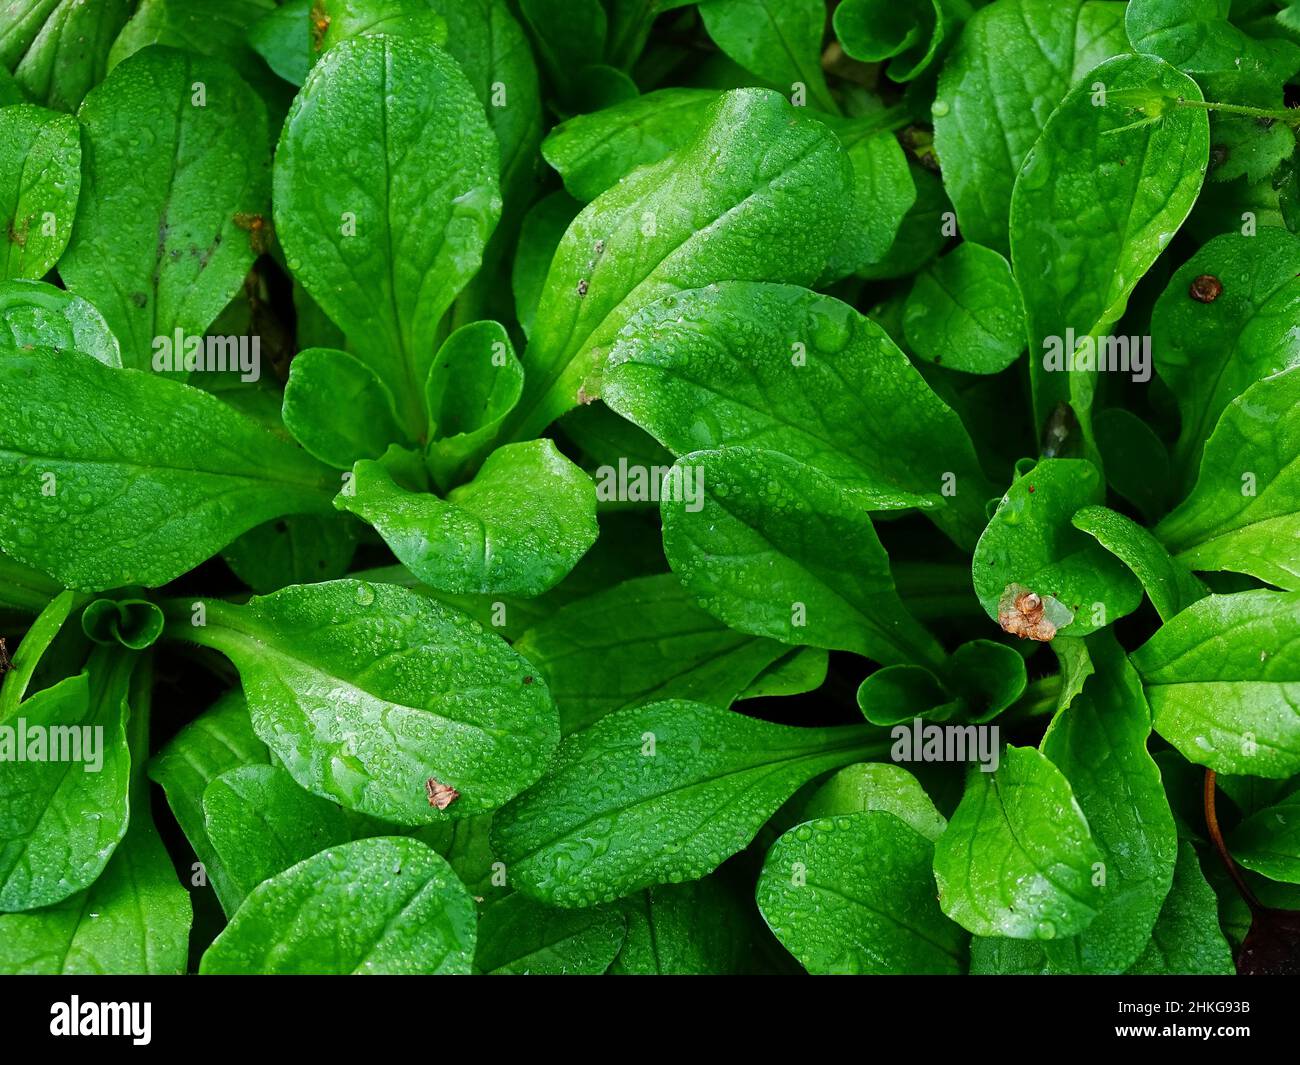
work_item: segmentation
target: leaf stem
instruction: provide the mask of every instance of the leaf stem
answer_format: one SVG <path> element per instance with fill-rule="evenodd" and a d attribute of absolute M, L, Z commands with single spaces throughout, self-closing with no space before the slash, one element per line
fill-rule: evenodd
<path fill-rule="evenodd" d="M 1264 908 L 1246 882 L 1230 853 L 1223 838 L 1217 819 L 1216 808 L 1216 773 L 1208 768 L 1205 773 L 1203 801 L 1206 821 L 1211 840 L 1236 888 L 1253 912 L 1258 912 Z"/>
<path fill-rule="evenodd" d="M 1279 121 L 1292 126 L 1300 126 L 1300 109 L 1272 110 L 1211 101 L 1179 99 L 1178 105 L 1223 113 Z"/>

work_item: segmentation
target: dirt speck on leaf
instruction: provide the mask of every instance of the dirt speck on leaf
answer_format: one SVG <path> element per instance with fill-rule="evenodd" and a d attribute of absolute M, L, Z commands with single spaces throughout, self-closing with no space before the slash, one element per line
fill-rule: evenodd
<path fill-rule="evenodd" d="M 1221 281 L 1213 275 L 1203 274 L 1195 278 L 1190 285 L 1189 294 L 1193 300 L 1204 303 L 1212 303 L 1221 295 L 1223 287 Z"/>
<path fill-rule="evenodd" d="M 426 792 L 429 804 L 441 811 L 447 809 L 461 794 L 454 788 L 438 781 L 431 777 L 426 780 Z"/>
<path fill-rule="evenodd" d="M 1058 628 L 1045 616 L 1045 604 L 1039 595 L 1021 585 L 1011 584 L 1004 592 L 998 606 L 998 621 L 1003 630 L 1019 637 L 1045 642 L 1052 641 Z"/>

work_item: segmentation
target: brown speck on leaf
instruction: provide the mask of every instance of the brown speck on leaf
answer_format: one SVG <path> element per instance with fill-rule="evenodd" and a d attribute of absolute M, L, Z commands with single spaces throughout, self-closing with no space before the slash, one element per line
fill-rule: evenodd
<path fill-rule="evenodd" d="M 5 639 L 0 636 L 0 676 L 2 676 L 12 668 L 12 660 L 8 652 Z"/>
<path fill-rule="evenodd" d="M 595 241 L 594 248 L 595 254 L 598 256 L 603 255 L 605 248 L 605 242 L 602 238 Z"/>
<path fill-rule="evenodd" d="M 447 809 L 461 794 L 453 787 L 441 783 L 431 776 L 426 782 L 426 792 L 429 804 L 441 811 Z"/>
<path fill-rule="evenodd" d="M 268 227 L 265 218 L 260 214 L 251 214 L 239 212 L 233 215 L 233 220 L 236 226 L 249 234 L 249 243 L 253 254 L 259 256 L 265 253 L 267 246 Z"/>
<path fill-rule="evenodd" d="M 25 224 L 22 230 L 16 230 L 11 222 L 8 231 L 8 237 L 10 242 L 24 248 L 27 241 L 27 232 Z"/>
<path fill-rule="evenodd" d="M 1213 275 L 1203 274 L 1194 279 L 1189 288 L 1189 295 L 1198 302 L 1207 303 L 1213 302 L 1220 296 L 1223 287 L 1221 281 Z"/>
<path fill-rule="evenodd" d="M 321 0 L 316 0 L 310 13 L 312 49 L 317 52 L 321 51 L 323 44 L 323 39 L 331 21 L 329 16 L 325 11 Z"/>
<path fill-rule="evenodd" d="M 1034 494 L 1036 490 L 1033 485 L 1027 485 L 1027 489 L 1030 494 Z"/>
<path fill-rule="evenodd" d="M 599 397 L 591 394 L 586 391 L 585 385 L 581 385 L 576 396 L 577 402 L 581 405 L 589 405 L 594 402 Z"/>
<path fill-rule="evenodd" d="M 577 293 L 580 298 L 586 296 L 588 291 L 589 283 L 587 279 L 582 279 L 578 282 L 577 289 Z"/>
<path fill-rule="evenodd" d="M 1056 634 L 1056 626 L 1046 618 L 1044 604 L 1040 596 L 1029 590 L 1012 586 L 999 604 L 999 623 L 1003 630 L 1019 637 L 1045 642 L 1051 641 Z"/>
<path fill-rule="evenodd" d="M 530 675 L 523 677 L 523 682 L 526 686 L 533 683 L 533 677 Z"/>

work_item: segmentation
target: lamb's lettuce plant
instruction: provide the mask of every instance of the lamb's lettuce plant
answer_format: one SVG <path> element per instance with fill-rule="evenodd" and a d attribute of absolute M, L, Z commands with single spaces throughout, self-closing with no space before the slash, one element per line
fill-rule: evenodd
<path fill-rule="evenodd" d="M 1293 4 L 1191 0 L 697 0 L 13 0 L 0 14 L 0 968 L 16 973 L 1217 973 L 1294 967 L 1288 905 L 1300 880 L 1300 117 L 1300 26 Z"/>

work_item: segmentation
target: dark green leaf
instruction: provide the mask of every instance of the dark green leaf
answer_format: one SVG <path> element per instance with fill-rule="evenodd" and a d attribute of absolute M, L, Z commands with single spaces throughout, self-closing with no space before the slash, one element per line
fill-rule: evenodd
<path fill-rule="evenodd" d="M 577 908 L 615 899 L 652 885 L 700 879 L 749 842 L 774 811 L 800 785 L 820 773 L 880 752 L 884 743 L 868 728 L 798 729 L 758 721 L 727 710 L 676 700 L 617 711 L 563 741 L 549 771 L 537 785 L 496 815 L 492 839 L 516 886 L 543 901 Z"/>
<path fill-rule="evenodd" d="M 932 842 L 889 812 L 873 811 L 813 820 L 785 832 L 768 854 L 757 888 L 758 907 L 779 941 L 813 974 L 954 974 L 964 969 L 966 934 L 941 912 L 935 898 L 931 866 L 934 850 Z"/>
<path fill-rule="evenodd" d="M 139 371 L 114 369 L 92 359 L 37 350 L 0 359 L 0 491 L 7 503 L 0 519 L 0 547 L 20 560 L 48 571 L 67 586 L 101 591 L 129 584 L 160 585 L 195 567 L 245 530 L 287 513 L 329 513 L 335 475 L 293 446 L 203 391 Z"/>
<path fill-rule="evenodd" d="M 418 841 L 399 837 L 380 837 L 358 841 L 327 850 L 294 866 L 256 888 L 201 959 L 201 974 L 468 974 L 475 945 L 475 904 L 443 858 Z"/>
<path fill-rule="evenodd" d="M 1092 880 L 1102 856 L 1066 777 L 1046 758 L 1034 749 L 1009 746 L 996 773 L 971 770 L 966 792 L 935 848 L 934 867 L 943 912 L 976 935 L 1045 940 L 1078 934 L 1096 918 L 1100 902 Z"/>
<path fill-rule="evenodd" d="M 187 601 L 171 603 L 169 634 L 223 651 L 239 669 L 255 730 L 303 788 L 350 808 L 394 823 L 416 825 L 444 818 L 428 793 L 435 784 L 455 789 L 445 816 L 461 817 L 492 810 L 538 778 L 558 737 L 558 719 L 547 688 L 526 661 L 472 620 L 430 599 L 398 587 L 344 580 L 288 588 L 241 606 L 205 601 L 202 625 Z"/>

